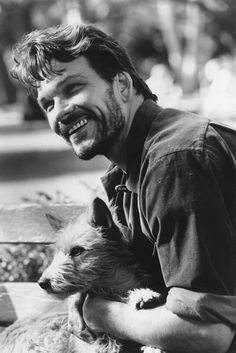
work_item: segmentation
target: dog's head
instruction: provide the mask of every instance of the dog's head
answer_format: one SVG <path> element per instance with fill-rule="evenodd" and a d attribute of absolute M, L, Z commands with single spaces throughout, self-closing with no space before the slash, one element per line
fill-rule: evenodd
<path fill-rule="evenodd" d="M 100 198 L 95 198 L 89 209 L 87 220 L 83 215 L 74 223 L 69 224 L 63 228 L 63 221 L 51 216 L 49 218 L 53 228 L 57 230 L 59 234 L 56 253 L 51 265 L 44 272 L 39 281 L 39 285 L 49 293 L 53 294 L 59 297 L 66 297 L 76 292 L 95 292 L 101 294 L 111 292 L 127 291 L 139 285 L 140 279 L 144 277 L 137 265 L 133 254 L 130 250 L 129 242 L 122 232 L 119 224 L 115 222 L 109 209 L 105 203 Z"/>

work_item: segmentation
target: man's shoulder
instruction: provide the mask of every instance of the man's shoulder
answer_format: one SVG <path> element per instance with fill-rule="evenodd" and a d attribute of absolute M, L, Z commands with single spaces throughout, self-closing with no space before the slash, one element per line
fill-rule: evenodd
<path fill-rule="evenodd" d="M 210 122 L 209 119 L 193 113 L 170 108 L 161 110 L 163 111 L 152 122 L 149 132 L 145 141 L 144 148 L 145 154 L 154 154 L 156 159 L 162 158 L 167 155 L 178 152 L 189 150 L 194 151 L 198 150 L 199 151 L 203 150 L 206 137 Z"/>

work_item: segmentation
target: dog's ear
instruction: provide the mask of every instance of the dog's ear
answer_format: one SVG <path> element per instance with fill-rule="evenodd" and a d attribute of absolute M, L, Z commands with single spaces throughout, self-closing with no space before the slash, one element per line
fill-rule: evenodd
<path fill-rule="evenodd" d="M 51 226 L 53 230 L 57 232 L 58 231 L 64 227 L 64 221 L 60 218 L 48 213 L 45 214 L 47 219 L 48 219 L 49 223 Z"/>
<path fill-rule="evenodd" d="M 99 198 L 95 198 L 92 202 L 88 210 L 88 224 L 94 228 L 99 228 L 100 234 L 101 232 L 102 237 L 112 240 L 120 240 L 122 236 L 121 232 L 117 226 L 114 221 L 111 213 L 105 202 Z"/>
<path fill-rule="evenodd" d="M 109 229 L 113 227 L 114 226 L 114 222 L 110 211 L 105 202 L 101 199 L 97 197 L 92 201 L 88 209 L 88 224 L 94 228 L 105 228 Z"/>

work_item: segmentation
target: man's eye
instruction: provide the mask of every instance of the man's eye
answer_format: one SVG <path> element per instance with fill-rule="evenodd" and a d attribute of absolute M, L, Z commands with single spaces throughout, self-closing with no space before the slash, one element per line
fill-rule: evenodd
<path fill-rule="evenodd" d="M 72 257 L 78 256 L 82 254 L 85 250 L 84 248 L 79 246 L 77 246 L 73 247 L 70 251 L 70 254 L 68 254 Z"/>
<path fill-rule="evenodd" d="M 65 93 L 67 94 L 71 94 L 75 91 L 80 87 L 80 84 L 76 83 L 77 84 L 72 84 L 68 85 L 65 89 Z"/>
<path fill-rule="evenodd" d="M 48 101 L 49 102 L 46 102 L 43 104 L 43 108 L 46 112 L 50 112 L 53 108 L 54 104 L 53 101 Z"/>

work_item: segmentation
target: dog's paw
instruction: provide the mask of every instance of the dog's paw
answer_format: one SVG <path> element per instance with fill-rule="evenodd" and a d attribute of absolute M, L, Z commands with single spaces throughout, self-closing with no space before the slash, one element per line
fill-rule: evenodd
<path fill-rule="evenodd" d="M 138 310 L 145 309 L 150 309 L 159 306 L 164 303 L 163 302 L 163 297 L 160 293 L 156 292 L 155 292 L 150 289 L 140 288 L 142 289 L 136 289 L 129 291 L 129 293 L 127 303 L 131 306 Z"/>

